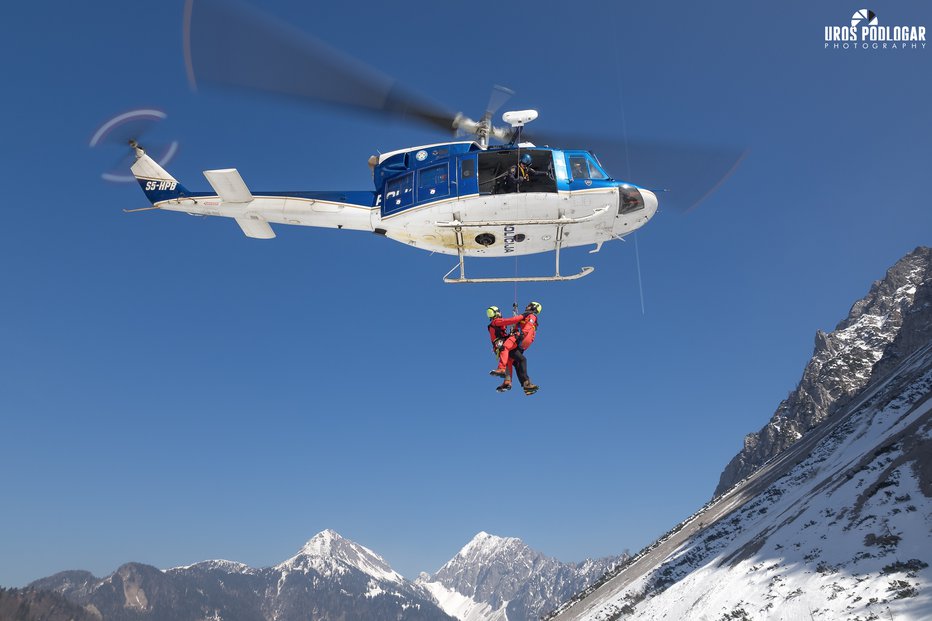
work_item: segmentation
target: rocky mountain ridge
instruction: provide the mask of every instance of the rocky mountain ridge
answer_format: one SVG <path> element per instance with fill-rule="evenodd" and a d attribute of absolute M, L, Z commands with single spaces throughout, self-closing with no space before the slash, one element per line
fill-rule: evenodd
<path fill-rule="evenodd" d="M 538 619 L 578 591 L 599 578 L 606 572 L 625 560 L 623 556 L 584 561 L 580 563 L 563 563 L 533 550 L 519 539 L 498 537 L 481 531 L 433 576 L 422 574 L 417 583 L 428 589 L 446 611 L 466 621 L 493 621 Z"/>
<path fill-rule="evenodd" d="M 413 583 L 394 571 L 382 556 L 327 529 L 311 538 L 294 556 L 273 567 L 257 568 L 228 560 L 211 560 L 164 570 L 138 563 L 126 563 L 105 579 L 84 571 L 66 571 L 30 584 L 29 589 L 55 592 L 102 621 L 183 621 L 193 619 L 237 621 L 268 621 L 360 619 L 383 619 L 421 621 L 486 621 L 535 619 L 596 578 L 618 560 L 613 558 L 567 565 L 537 553 L 519 540 L 480 533 L 433 577 L 424 574 Z"/>
<path fill-rule="evenodd" d="M 889 269 L 883 279 L 875 282 L 866 296 L 855 303 L 846 318 L 830 333 L 817 332 L 813 354 L 798 385 L 778 407 L 770 421 L 760 430 L 745 437 L 743 448 L 724 469 L 714 493 L 718 495 L 799 440 L 805 433 L 829 417 L 867 385 L 877 364 L 884 360 L 880 373 L 887 373 L 890 367 L 921 345 L 932 330 L 930 321 L 932 292 L 932 248 L 920 247 L 905 256 Z"/>
<path fill-rule="evenodd" d="M 128 563 L 106 578 L 98 579 L 87 572 L 75 571 L 65 572 L 31 583 L 30 588 L 56 592 L 105 621 L 186 621 L 192 619 L 267 621 L 362 619 L 402 619 L 414 621 L 455 621 L 438 607 L 429 592 L 393 571 L 385 560 L 367 548 L 343 538 L 331 530 L 325 530 L 308 541 L 295 556 L 273 567 L 257 569 L 232 561 L 214 560 L 163 570 L 139 563 Z"/>

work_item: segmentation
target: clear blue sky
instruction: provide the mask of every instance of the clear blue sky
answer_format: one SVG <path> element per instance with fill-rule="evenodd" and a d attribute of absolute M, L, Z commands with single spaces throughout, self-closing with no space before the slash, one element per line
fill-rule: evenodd
<path fill-rule="evenodd" d="M 642 315 L 633 242 L 607 244 L 599 255 L 566 252 L 565 266 L 596 265 L 596 273 L 577 283 L 520 286 L 519 302 L 542 301 L 541 331 L 529 355 L 530 376 L 543 387 L 535 397 L 495 393 L 483 313 L 487 305 L 511 306 L 512 286 L 448 286 L 440 278 L 455 261 L 361 233 L 279 226 L 275 241 L 246 240 L 232 221 L 162 213 L 122 214 L 121 209 L 147 205 L 139 187 L 103 184 L 98 175 L 117 155 L 89 150 L 86 143 L 100 122 L 133 107 L 156 106 L 170 114 L 163 129 L 183 145 L 170 170 L 191 189 L 208 189 L 201 170 L 235 166 L 254 189 L 369 189 L 368 155 L 441 138 L 415 126 L 250 97 L 188 91 L 181 52 L 181 2 L 11 4 L 2 10 L 2 202 L 0 362 L 0 463 L 4 497 L 0 518 L 0 586 L 18 586 L 60 570 L 83 568 L 105 576 L 127 560 L 167 567 L 220 557 L 264 567 L 287 558 L 315 533 L 328 527 L 380 553 L 404 576 L 436 570 L 479 530 L 520 538 L 543 553 L 568 561 L 638 549 L 704 504 L 745 434 L 761 427 L 801 375 L 817 329 L 830 330 L 898 257 L 932 240 L 930 74 L 932 51 L 825 51 L 822 27 L 845 24 L 860 3 L 536 3 L 506 11 L 502 3 L 266 3 L 268 10 L 455 109 L 481 115 L 493 83 L 516 89 L 510 108 L 538 108 L 540 129 L 622 136 L 622 104 L 630 135 L 748 146 L 751 153 L 716 195 L 686 217 L 664 209 L 638 236 L 646 310 Z M 884 23 L 932 24 L 928 3 L 884 1 L 868 5 Z M 522 259 L 521 271 L 543 271 L 551 262 Z"/>

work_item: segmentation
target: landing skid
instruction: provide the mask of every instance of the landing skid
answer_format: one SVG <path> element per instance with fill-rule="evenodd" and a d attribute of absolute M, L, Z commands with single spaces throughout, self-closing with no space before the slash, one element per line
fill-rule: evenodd
<path fill-rule="evenodd" d="M 593 272 L 595 267 L 586 266 L 582 268 L 580 272 L 572 275 L 559 275 L 559 265 L 554 276 L 519 277 L 476 278 L 466 278 L 464 272 L 462 265 L 455 265 L 444 277 L 444 283 L 497 283 L 520 282 L 548 282 L 577 280 Z M 460 266 L 460 277 L 456 278 L 450 278 L 449 275 Z"/>
<path fill-rule="evenodd" d="M 580 272 L 570 275 L 560 275 L 560 252 L 563 240 L 563 230 L 565 226 L 588 221 L 606 212 L 609 207 L 602 207 L 595 210 L 590 215 L 577 218 L 567 218 L 562 215 L 557 219 L 537 220 L 461 222 L 456 215 L 452 222 L 437 222 L 437 226 L 443 228 L 451 228 L 455 230 L 459 263 L 444 275 L 444 283 L 497 283 L 520 282 L 553 282 L 575 280 L 586 276 L 594 271 L 594 267 L 583 267 Z M 557 231 L 555 245 L 556 262 L 555 267 L 555 274 L 551 276 L 521 277 L 467 278 L 465 274 L 463 228 L 496 228 L 504 226 L 531 226 L 533 225 L 557 225 Z M 459 278 L 451 278 L 450 275 L 459 267 Z"/>

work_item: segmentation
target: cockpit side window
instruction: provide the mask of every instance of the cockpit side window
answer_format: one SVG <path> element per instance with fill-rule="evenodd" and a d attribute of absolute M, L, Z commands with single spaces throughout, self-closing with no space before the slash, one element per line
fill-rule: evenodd
<path fill-rule="evenodd" d="M 588 164 L 586 158 L 583 156 L 569 156 L 570 170 L 570 175 L 575 180 L 586 179 L 590 178 Z"/>
<path fill-rule="evenodd" d="M 608 176 L 602 169 L 596 160 L 590 155 L 588 158 L 590 178 L 596 180 L 604 180 L 609 178 Z"/>
<path fill-rule="evenodd" d="M 571 177 L 575 180 L 584 180 L 588 179 L 595 180 L 606 180 L 610 178 L 601 167 L 597 161 L 592 155 L 588 153 L 584 155 L 572 155 L 568 156 Z"/>

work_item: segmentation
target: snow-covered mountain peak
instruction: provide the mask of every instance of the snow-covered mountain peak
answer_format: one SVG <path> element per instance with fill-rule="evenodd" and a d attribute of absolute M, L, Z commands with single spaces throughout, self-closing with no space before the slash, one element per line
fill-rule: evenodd
<path fill-rule="evenodd" d="M 461 549 L 455 558 L 450 561 L 453 562 L 458 558 L 469 561 L 473 561 L 482 559 L 486 559 L 524 547 L 526 547 L 520 539 L 511 537 L 502 537 L 494 535 L 481 531 L 469 542 Z"/>
<path fill-rule="evenodd" d="M 300 554 L 316 556 L 324 556 L 329 555 L 336 545 L 338 548 L 343 542 L 347 541 L 335 531 L 331 529 L 325 529 L 306 542 L 299 553 Z"/>
<path fill-rule="evenodd" d="M 609 558 L 577 564 L 565 564 L 535 551 L 518 538 L 496 536 L 483 531 L 477 534 L 448 562 L 433 576 L 420 575 L 418 583 L 432 594 L 443 610 L 463 621 L 505 621 L 509 619 L 535 619 L 556 606 L 573 592 L 590 584 L 623 559 Z"/>
<path fill-rule="evenodd" d="M 278 565 L 275 569 L 285 572 L 302 572 L 315 571 L 325 576 L 342 575 L 353 569 L 357 570 L 376 579 L 399 584 L 404 582 L 403 577 L 392 569 L 384 559 L 369 549 L 344 538 L 335 531 L 328 529 L 319 533 L 309 540 L 295 556 Z"/>

